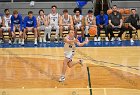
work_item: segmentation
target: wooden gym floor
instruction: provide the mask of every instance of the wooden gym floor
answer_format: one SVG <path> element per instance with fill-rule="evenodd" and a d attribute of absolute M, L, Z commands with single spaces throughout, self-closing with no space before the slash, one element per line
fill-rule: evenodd
<path fill-rule="evenodd" d="M 84 59 L 84 66 L 77 65 L 70 69 L 68 67 L 66 75 L 66 79 L 64 83 L 59 83 L 58 80 L 60 76 L 64 57 L 63 52 L 63 48 L 56 47 L 52 48 L 48 47 L 49 48 L 1 48 L 0 51 L 0 95 L 91 95 L 90 92 L 89 83 L 91 83 L 91 88 L 93 95 L 140 95 L 140 48 L 138 47 L 82 47 L 78 47 L 75 55 L 73 61 L 77 61 L 80 57 Z M 90 82 L 88 77 L 87 67 L 89 68 L 90 76 Z"/>

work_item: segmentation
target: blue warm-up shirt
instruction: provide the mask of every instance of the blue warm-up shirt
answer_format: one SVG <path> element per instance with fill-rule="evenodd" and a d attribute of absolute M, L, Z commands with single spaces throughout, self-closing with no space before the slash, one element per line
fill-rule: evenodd
<path fill-rule="evenodd" d="M 99 25 L 108 25 L 108 17 L 105 13 L 103 16 L 99 15 L 96 16 L 96 24 Z"/>
<path fill-rule="evenodd" d="M 18 14 L 17 18 L 15 18 L 13 14 L 11 17 L 11 32 L 13 32 L 14 25 L 20 25 L 20 31 L 22 31 L 22 18 L 21 14 Z"/>
<path fill-rule="evenodd" d="M 24 28 L 28 27 L 32 27 L 36 28 L 37 24 L 37 21 L 35 16 L 34 16 L 31 18 L 28 17 L 30 16 L 26 16 L 24 19 Z"/>

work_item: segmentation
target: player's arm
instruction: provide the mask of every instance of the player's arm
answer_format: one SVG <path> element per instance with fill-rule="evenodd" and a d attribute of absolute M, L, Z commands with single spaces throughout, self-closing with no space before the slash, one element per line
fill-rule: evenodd
<path fill-rule="evenodd" d="M 24 28 L 26 28 L 26 26 L 27 18 L 25 16 L 24 21 Z"/>
<path fill-rule="evenodd" d="M 80 43 L 78 40 L 77 45 L 80 46 L 85 46 L 83 45 L 88 44 L 89 40 L 88 42 L 88 37 L 84 42 Z"/>
<path fill-rule="evenodd" d="M 20 31 L 22 31 L 22 16 L 20 14 L 19 18 L 20 24 Z"/>
<path fill-rule="evenodd" d="M 47 16 L 45 16 L 44 21 L 44 25 L 47 26 L 48 26 Z"/>
<path fill-rule="evenodd" d="M 7 27 L 5 25 L 5 21 L 3 16 L 2 19 L 2 26 L 5 27 Z"/>
<path fill-rule="evenodd" d="M 87 19 L 87 17 L 85 17 L 85 25 L 88 26 L 89 26 Z"/>
<path fill-rule="evenodd" d="M 63 25 L 62 21 L 63 22 L 62 20 L 62 16 L 60 16 L 59 23 L 60 26 L 64 26 Z"/>
<path fill-rule="evenodd" d="M 13 21 L 14 19 L 12 15 L 11 20 L 11 32 L 13 32 L 14 22 Z"/>
<path fill-rule="evenodd" d="M 34 24 L 34 28 L 36 28 L 37 24 L 37 22 L 36 17 L 33 18 Z"/>
<path fill-rule="evenodd" d="M 47 16 L 48 26 L 50 23 L 50 15 Z"/>
<path fill-rule="evenodd" d="M 37 18 L 37 24 L 38 28 L 40 25 L 40 21 L 38 17 Z"/>

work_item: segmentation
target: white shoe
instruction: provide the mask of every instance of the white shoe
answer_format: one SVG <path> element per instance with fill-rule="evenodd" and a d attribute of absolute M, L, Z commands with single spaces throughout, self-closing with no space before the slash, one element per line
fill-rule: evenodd
<path fill-rule="evenodd" d="M 117 39 L 118 41 L 122 41 L 119 36 Z"/>
<path fill-rule="evenodd" d="M 114 41 L 114 37 L 113 38 L 112 36 L 111 41 Z"/>
<path fill-rule="evenodd" d="M 43 41 L 44 42 L 46 43 L 46 38 L 44 36 Z"/>
<path fill-rule="evenodd" d="M 12 44 L 12 41 L 10 40 L 7 42 L 10 44 Z"/>
<path fill-rule="evenodd" d="M 105 37 L 105 41 L 109 41 L 108 37 Z"/>
<path fill-rule="evenodd" d="M 102 40 L 100 39 L 102 38 L 98 37 L 98 41 Z"/>
<path fill-rule="evenodd" d="M 94 41 L 98 41 L 96 36 L 95 38 L 94 36 Z"/>
<path fill-rule="evenodd" d="M 65 77 L 63 76 L 61 76 L 59 80 L 59 82 L 61 82 L 65 81 Z"/>
<path fill-rule="evenodd" d="M 22 40 L 21 45 L 24 45 L 24 41 L 23 42 Z"/>
<path fill-rule="evenodd" d="M 37 45 L 37 40 L 35 40 L 34 45 Z"/>
<path fill-rule="evenodd" d="M 39 42 L 42 43 L 42 39 L 43 38 L 39 37 Z"/>
<path fill-rule="evenodd" d="M 20 38 L 18 44 L 21 44 L 21 40 Z"/>
<path fill-rule="evenodd" d="M 130 42 L 133 43 L 134 43 L 134 41 L 131 37 Z"/>
<path fill-rule="evenodd" d="M 82 67 L 83 65 L 83 59 L 79 59 L 79 63 Z"/>

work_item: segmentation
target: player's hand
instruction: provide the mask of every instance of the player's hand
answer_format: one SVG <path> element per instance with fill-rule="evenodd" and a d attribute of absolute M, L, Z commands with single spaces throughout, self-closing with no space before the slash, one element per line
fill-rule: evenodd
<path fill-rule="evenodd" d="M 134 27 L 131 28 L 134 30 L 136 30 L 136 28 Z"/>
<path fill-rule="evenodd" d="M 12 37 L 15 37 L 15 33 L 13 31 L 12 33 Z"/>
<path fill-rule="evenodd" d="M 118 28 L 121 28 L 121 25 L 119 25 Z"/>
<path fill-rule="evenodd" d="M 80 41 L 76 38 L 74 41 L 76 43 Z"/>

